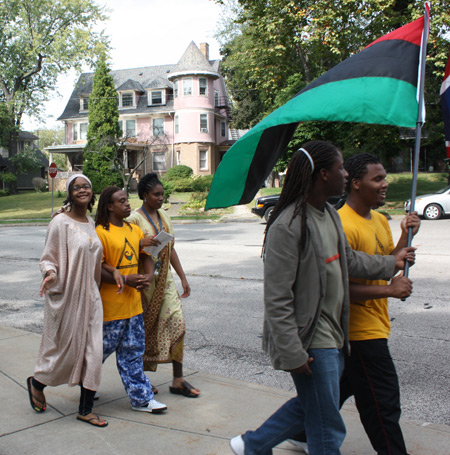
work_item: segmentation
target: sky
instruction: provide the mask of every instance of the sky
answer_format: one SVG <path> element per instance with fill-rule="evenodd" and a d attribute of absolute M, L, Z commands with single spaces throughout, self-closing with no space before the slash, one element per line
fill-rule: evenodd
<path fill-rule="evenodd" d="M 212 0 L 96 0 L 96 3 L 109 9 L 110 20 L 101 25 L 106 34 L 110 36 L 112 49 L 110 63 L 113 70 L 157 65 L 176 64 L 192 40 L 199 46 L 204 42 L 208 42 L 210 59 L 220 59 L 219 45 L 214 37 L 221 12 L 221 7 Z M 40 119 L 24 118 L 22 124 L 23 130 L 34 130 L 42 128 L 50 128 L 63 123 L 55 120 L 61 115 L 70 96 L 78 76 L 75 72 L 71 73 L 58 79 L 58 89 L 62 96 L 55 93 L 51 96 L 51 100 L 45 104 L 45 111 Z M 85 71 L 93 71 L 87 67 Z"/>

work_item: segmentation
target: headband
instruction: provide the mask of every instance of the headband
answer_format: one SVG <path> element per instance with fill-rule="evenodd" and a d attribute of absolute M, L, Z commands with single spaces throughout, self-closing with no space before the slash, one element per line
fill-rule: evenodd
<path fill-rule="evenodd" d="M 313 160 L 311 156 L 308 152 L 308 151 L 303 148 L 300 148 L 299 151 L 302 151 L 308 159 L 310 163 L 311 167 L 311 175 L 314 171 L 314 164 Z"/>
<path fill-rule="evenodd" d="M 91 186 L 92 186 L 92 184 L 89 178 L 83 174 L 79 173 L 75 174 L 74 174 L 67 179 L 66 184 L 66 192 L 69 192 L 69 187 L 72 182 L 73 181 L 77 178 L 81 177 L 88 181 Z"/>

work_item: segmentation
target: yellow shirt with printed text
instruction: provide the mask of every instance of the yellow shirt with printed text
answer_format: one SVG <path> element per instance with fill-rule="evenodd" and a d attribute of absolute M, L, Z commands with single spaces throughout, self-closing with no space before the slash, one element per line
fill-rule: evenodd
<path fill-rule="evenodd" d="M 350 247 L 354 250 L 362 251 L 371 255 L 390 255 L 394 247 L 391 230 L 386 217 L 371 209 L 371 220 L 359 216 L 352 208 L 346 204 L 338 211 Z M 382 298 L 362 301 L 350 300 L 350 316 L 349 339 L 354 341 L 361 340 L 377 339 L 381 338 L 388 339 L 390 332 L 390 320 L 388 312 L 388 298 Z M 386 280 L 372 280 L 356 279 L 350 277 L 350 281 L 363 284 L 386 285 Z"/>
<path fill-rule="evenodd" d="M 139 245 L 140 241 L 144 236 L 141 230 L 138 226 L 124 223 L 124 226 L 120 227 L 109 224 L 109 231 L 100 225 L 96 227 L 97 234 L 103 246 L 103 256 L 102 261 L 118 269 L 122 275 L 138 274 L 138 267 L 140 250 Z M 125 285 L 122 294 L 117 294 L 117 284 L 101 283 L 100 292 L 103 304 L 104 317 L 104 321 L 109 321 L 123 319 L 128 319 L 143 312 L 140 293 L 136 289 Z"/>

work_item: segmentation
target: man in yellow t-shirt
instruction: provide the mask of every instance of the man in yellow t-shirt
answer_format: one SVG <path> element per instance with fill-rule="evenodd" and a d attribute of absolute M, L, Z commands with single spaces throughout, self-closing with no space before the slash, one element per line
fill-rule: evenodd
<path fill-rule="evenodd" d="M 102 299 L 104 316 L 103 333 L 103 362 L 115 351 L 118 370 L 127 394 L 130 399 L 133 410 L 157 414 L 167 410 L 166 405 L 155 400 L 150 381 L 143 371 L 143 357 L 145 346 L 145 334 L 140 290 L 149 286 L 154 274 L 153 262 L 149 256 L 140 250 L 140 240 L 145 237 L 139 227 L 123 221 L 132 213 L 126 193 L 117 187 L 107 187 L 101 193 L 96 216 L 96 232 L 103 246 L 103 260 L 102 281 L 100 292 Z M 145 274 L 138 274 L 139 259 L 141 259 Z"/>
<path fill-rule="evenodd" d="M 412 281 L 401 275 L 393 278 L 390 283 L 381 280 L 375 281 L 350 278 L 350 319 L 349 334 L 351 353 L 347 359 L 341 382 L 340 399 L 342 405 L 349 396 L 354 395 L 361 421 L 375 451 L 380 455 L 408 455 L 399 422 L 401 412 L 399 384 L 397 375 L 387 342 L 390 331 L 390 320 L 388 312 L 388 297 L 403 298 L 409 296 L 412 291 Z M 420 227 L 420 220 L 415 213 L 408 215 L 401 223 L 402 234 L 396 246 L 393 243 L 391 231 L 386 217 L 372 209 L 384 205 L 388 186 L 386 179 L 386 172 L 378 157 L 368 154 L 358 154 L 345 161 L 345 168 L 349 174 L 346 188 L 347 202 L 339 211 L 344 231 L 351 248 L 372 255 L 392 255 L 407 245 L 408 227 L 412 226 L 414 236 Z"/>

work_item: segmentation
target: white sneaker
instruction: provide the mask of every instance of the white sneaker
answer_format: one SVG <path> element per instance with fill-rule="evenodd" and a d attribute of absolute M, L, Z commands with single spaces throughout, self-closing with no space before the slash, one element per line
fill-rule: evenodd
<path fill-rule="evenodd" d="M 165 404 L 161 403 L 154 399 L 151 399 L 147 405 L 142 407 L 132 406 L 132 409 L 136 411 L 148 412 L 156 414 L 162 413 L 163 411 L 167 410 L 167 406 Z"/>
<path fill-rule="evenodd" d="M 230 446 L 235 455 L 245 455 L 245 444 L 243 440 L 241 435 L 235 437 L 230 440 Z"/>
<path fill-rule="evenodd" d="M 303 449 L 304 453 L 305 453 L 308 455 L 309 453 L 308 447 L 306 442 L 303 442 L 292 439 L 288 439 L 287 442 L 299 448 Z"/>

